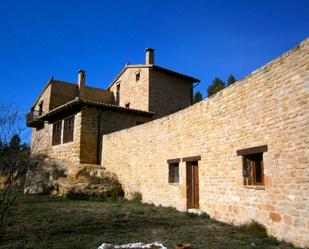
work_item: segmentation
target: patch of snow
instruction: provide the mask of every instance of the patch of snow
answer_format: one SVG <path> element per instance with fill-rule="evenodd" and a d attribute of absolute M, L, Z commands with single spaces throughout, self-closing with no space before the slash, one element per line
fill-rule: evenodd
<path fill-rule="evenodd" d="M 191 208 L 193 209 L 188 209 L 188 211 L 186 212 L 198 215 L 202 215 L 204 213 L 202 211 L 198 209 L 195 209 Z"/>
<path fill-rule="evenodd" d="M 131 243 L 124 245 L 116 245 L 105 243 L 98 247 L 98 249 L 134 249 L 151 249 L 155 247 L 155 249 L 168 249 L 164 245 L 158 242 L 150 243 L 152 244 L 147 244 L 140 242 L 138 243 Z"/>

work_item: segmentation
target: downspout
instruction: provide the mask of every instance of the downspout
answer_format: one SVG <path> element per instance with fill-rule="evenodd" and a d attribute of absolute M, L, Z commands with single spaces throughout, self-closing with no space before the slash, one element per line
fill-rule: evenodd
<path fill-rule="evenodd" d="M 193 82 L 193 85 L 191 89 L 191 106 L 193 103 L 193 91 L 196 86 L 199 85 L 200 82 L 197 82 L 195 86 Z"/>
<path fill-rule="evenodd" d="M 97 139 L 97 149 L 96 162 L 98 165 L 101 164 L 102 156 L 102 146 L 99 144 L 102 144 L 101 137 L 100 127 L 101 125 L 101 119 L 103 112 L 104 111 L 101 111 L 98 116 L 98 122 Z M 101 157 L 100 155 L 101 152 Z"/>

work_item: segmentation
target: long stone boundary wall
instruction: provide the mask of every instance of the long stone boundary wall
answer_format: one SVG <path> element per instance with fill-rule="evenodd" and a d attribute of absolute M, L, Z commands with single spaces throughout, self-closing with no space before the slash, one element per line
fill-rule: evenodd
<path fill-rule="evenodd" d="M 253 220 L 265 225 L 271 235 L 303 247 L 309 246 L 309 98 L 309 38 L 299 45 L 240 81 L 209 98 L 179 112 L 145 124 L 103 136 L 103 166 L 117 174 L 127 195 L 136 191 L 141 193 L 144 201 L 158 205 L 173 206 L 182 211 L 186 211 L 186 163 L 181 161 L 179 165 L 179 184 L 168 184 L 168 159 L 201 156 L 199 162 L 199 179 L 200 209 L 218 220 L 235 224 L 247 223 Z M 265 188 L 248 188 L 243 185 L 242 159 L 235 151 L 266 144 L 269 150 L 263 154 L 265 181 Z"/>

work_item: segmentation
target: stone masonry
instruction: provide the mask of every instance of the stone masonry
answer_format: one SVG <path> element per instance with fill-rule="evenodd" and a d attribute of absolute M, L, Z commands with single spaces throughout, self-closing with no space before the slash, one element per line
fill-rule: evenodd
<path fill-rule="evenodd" d="M 182 211 L 186 211 L 186 162 L 179 161 L 179 184 L 168 183 L 168 159 L 198 156 L 199 177 L 200 209 L 218 220 L 235 224 L 241 224 L 254 220 L 266 226 L 269 233 L 279 239 L 291 242 L 298 246 L 309 247 L 309 87 L 309 38 L 299 45 L 246 77 L 209 98 L 174 114 L 131 128 L 104 135 L 102 150 L 103 160 L 102 165 L 118 175 L 127 195 L 137 191 L 141 193 L 144 201 L 157 205 L 172 206 Z M 267 144 L 268 150 L 263 154 L 265 182 L 263 187 L 247 187 L 243 186 L 242 156 L 237 156 L 237 150 L 253 147 Z"/>
<path fill-rule="evenodd" d="M 146 64 L 126 65 L 124 68 L 106 90 L 92 87 L 86 85 L 86 76 L 85 71 L 79 70 L 77 84 L 58 80 L 51 78 L 35 102 L 31 110 L 32 119 L 40 122 L 30 124 L 32 128 L 32 149 L 34 154 L 43 154 L 59 162 L 65 162 L 75 166 L 81 163 L 95 164 L 101 161 L 102 135 L 141 124 L 191 106 L 193 83 L 200 81 L 191 77 L 154 65 L 154 49 L 146 49 Z M 69 117 L 74 117 L 74 126 L 73 141 L 63 143 L 64 119 Z M 58 121 L 62 121 L 61 134 L 61 143 L 52 145 L 53 127 Z"/>

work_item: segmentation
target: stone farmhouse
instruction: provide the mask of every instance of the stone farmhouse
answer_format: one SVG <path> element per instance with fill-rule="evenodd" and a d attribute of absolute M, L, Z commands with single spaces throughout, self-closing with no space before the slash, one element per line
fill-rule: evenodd
<path fill-rule="evenodd" d="M 34 127 L 32 135 L 33 146 L 37 152 L 45 154 L 54 159 L 75 163 L 100 164 L 102 152 L 102 135 L 148 122 L 186 108 L 192 104 L 193 88 L 194 83 L 199 83 L 198 79 L 178 73 L 154 64 L 154 50 L 150 48 L 146 50 L 146 59 L 145 64 L 132 65 L 127 64 L 111 83 L 106 90 L 91 87 L 86 85 L 85 73 L 82 69 L 78 71 L 78 84 L 56 80 L 51 78 L 35 102 L 27 118 L 27 126 Z"/>
<path fill-rule="evenodd" d="M 254 220 L 266 226 L 269 234 L 302 247 L 309 247 L 309 68 L 309 38 L 300 44 L 241 80 L 228 87 L 211 97 L 192 106 L 192 90 L 199 80 L 156 65 L 154 59 L 154 49 L 146 49 L 146 63 L 141 65 L 126 65 L 106 90 L 90 87 L 85 84 L 85 71 L 79 71 L 77 84 L 50 79 L 34 104 L 27 118 L 28 126 L 33 127 L 32 138 L 33 153 L 42 153 L 55 160 L 66 162 L 72 166 L 84 163 L 97 164 L 116 173 L 127 195 L 140 191 L 145 202 L 174 207 L 182 211 L 197 209 L 208 213 L 212 218 L 229 223 L 238 224 L 248 223 Z"/>

